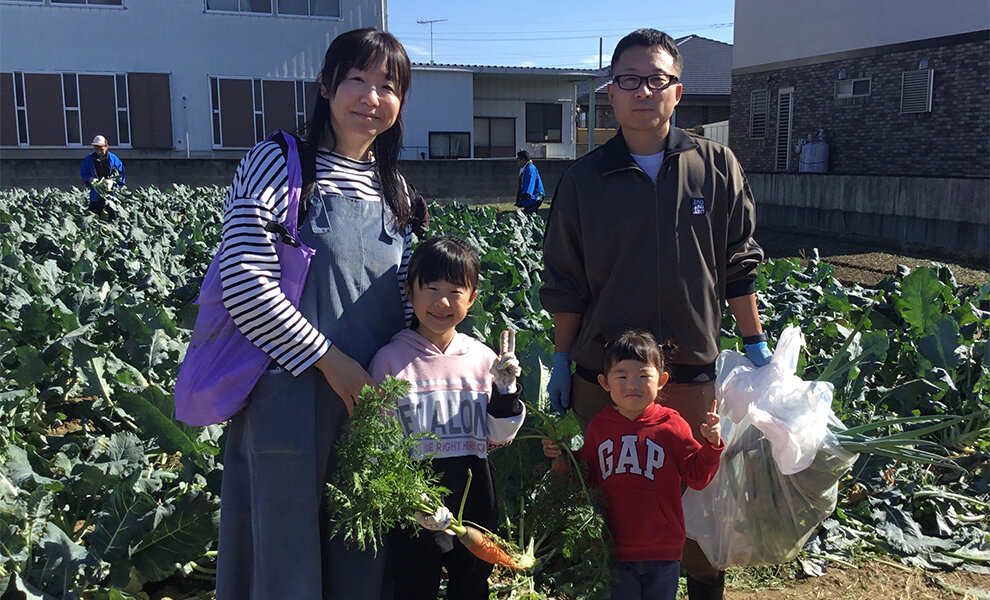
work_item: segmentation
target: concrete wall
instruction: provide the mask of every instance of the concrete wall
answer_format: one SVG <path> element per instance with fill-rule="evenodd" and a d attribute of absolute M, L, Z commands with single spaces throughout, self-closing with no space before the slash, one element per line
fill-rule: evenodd
<path fill-rule="evenodd" d="M 238 159 L 187 159 L 123 158 L 128 186 L 134 187 L 167 187 L 176 182 L 190 186 L 229 185 L 239 161 Z M 79 173 L 81 157 L 77 159 L 25 159 L 4 157 L 0 162 L 0 189 L 15 188 L 34 188 L 83 189 Z"/>
<path fill-rule="evenodd" d="M 144 72 L 169 73 L 174 150 L 186 152 L 185 137 L 188 130 L 190 151 L 210 152 L 212 148 L 212 121 L 209 76 L 315 80 L 328 45 L 336 35 L 358 27 L 384 27 L 383 0 L 340 0 L 341 18 L 318 18 L 206 12 L 204 0 L 126 1 L 124 7 L 0 4 L 0 70 L 34 72 Z"/>
<path fill-rule="evenodd" d="M 893 247 L 915 245 L 949 249 L 986 261 L 990 256 L 990 180 L 968 179 L 748 173 L 748 180 L 757 202 L 758 221 L 762 224 L 864 237 Z M 470 203 L 513 202 L 519 175 L 514 160 L 402 161 L 403 173 L 429 201 L 461 200 Z M 228 186 L 238 160 L 133 159 L 126 163 L 129 185 L 167 187 L 174 181 L 193 186 L 208 185 Z M 77 160 L 12 159 L 0 161 L 0 187 L 80 189 Z M 573 160 L 535 160 L 550 199 L 563 172 Z"/>
<path fill-rule="evenodd" d="M 471 203 L 514 202 L 518 185 L 518 168 L 514 159 L 497 160 L 493 159 L 469 161 L 407 161 L 402 164 L 403 175 L 429 200 L 459 200 Z M 552 197 L 562 173 L 574 161 L 568 160 L 537 160 L 533 160 L 543 181 L 548 201 Z"/>
<path fill-rule="evenodd" d="M 944 0 L 934 3 L 929 0 L 761 0 L 736 0 L 733 43 L 733 70 L 741 68 L 832 53 L 969 32 L 986 29 L 990 20 L 990 3 L 979 0 Z"/>
<path fill-rule="evenodd" d="M 416 160 L 402 161 L 400 168 L 407 179 L 429 200 L 461 200 L 471 203 L 514 202 L 518 182 L 518 168 L 514 159 L 498 160 Z M 240 159 L 205 160 L 193 159 L 157 159 L 136 158 L 124 160 L 128 184 L 132 187 L 166 187 L 176 182 L 191 186 L 228 186 Z M 82 189 L 79 177 L 79 159 L 5 159 L 0 162 L 0 188 L 37 188 Z M 542 177 L 548 198 L 552 196 L 561 175 L 572 160 L 544 160 L 536 159 L 535 163 Z"/>
<path fill-rule="evenodd" d="M 949 249 L 986 261 L 990 258 L 990 181 L 983 179 L 853 176 L 810 174 L 782 174 L 748 173 L 747 178 L 757 202 L 758 223 L 763 224 L 865 237 L 880 243 L 898 247 L 917 245 Z"/>

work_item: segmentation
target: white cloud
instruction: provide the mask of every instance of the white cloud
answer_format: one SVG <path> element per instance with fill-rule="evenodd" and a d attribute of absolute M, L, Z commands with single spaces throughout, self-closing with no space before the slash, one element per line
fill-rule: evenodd
<path fill-rule="evenodd" d="M 592 68 L 597 68 L 599 64 L 599 54 L 595 54 L 591 56 L 580 60 L 578 64 L 585 65 Z M 602 56 L 602 62 L 603 66 L 607 66 L 610 60 L 610 56 Z"/>
<path fill-rule="evenodd" d="M 412 62 L 418 62 L 429 61 L 430 57 L 430 51 L 428 47 L 423 47 L 407 43 L 403 43 L 403 45 Z"/>

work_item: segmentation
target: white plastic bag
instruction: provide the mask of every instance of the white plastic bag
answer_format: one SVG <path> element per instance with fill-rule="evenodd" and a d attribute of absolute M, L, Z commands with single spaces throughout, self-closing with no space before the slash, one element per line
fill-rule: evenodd
<path fill-rule="evenodd" d="M 797 327 L 789 326 L 782 332 L 770 364 L 758 369 L 742 354 L 732 351 L 722 351 L 717 362 L 716 396 L 723 400 L 725 416 L 737 424 L 747 415 L 752 424 L 764 434 L 771 443 L 772 453 L 780 472 L 786 475 L 798 472 L 810 465 L 825 437 L 833 394 L 833 384 L 826 382 L 806 382 L 795 375 L 800 350 L 804 343 L 803 336 Z"/>
<path fill-rule="evenodd" d="M 838 479 L 850 469 L 857 456 L 842 450 L 828 426 L 842 427 L 831 411 L 832 387 L 830 383 L 804 381 L 794 375 L 803 338 L 796 327 L 784 330 L 770 365 L 756 369 L 744 355 L 734 351 L 723 351 L 718 360 L 716 387 L 725 446 L 716 478 L 702 491 L 688 489 L 682 497 L 687 536 L 697 541 L 713 565 L 719 568 L 783 563 L 793 558 L 820 523 L 835 509 Z"/>

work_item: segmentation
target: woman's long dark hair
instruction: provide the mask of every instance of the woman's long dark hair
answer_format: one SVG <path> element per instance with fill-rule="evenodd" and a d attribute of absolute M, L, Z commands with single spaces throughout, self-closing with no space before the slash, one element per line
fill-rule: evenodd
<path fill-rule="evenodd" d="M 370 28 L 349 31 L 336 37 L 327 50 L 318 83 L 323 83 L 332 96 L 351 68 L 367 70 L 385 62 L 387 75 L 398 87 L 400 109 L 394 124 L 375 138 L 371 148 L 374 155 L 384 200 L 393 214 L 400 228 L 404 228 L 411 221 L 411 208 L 401 187 L 398 165 L 398 157 L 402 143 L 403 129 L 401 112 L 411 80 L 411 67 L 407 54 L 398 40 L 390 34 Z M 310 121 L 303 127 L 301 132 L 311 152 L 315 153 L 324 134 L 328 133 L 333 140 L 329 102 L 322 95 L 318 85 L 315 104 Z"/>

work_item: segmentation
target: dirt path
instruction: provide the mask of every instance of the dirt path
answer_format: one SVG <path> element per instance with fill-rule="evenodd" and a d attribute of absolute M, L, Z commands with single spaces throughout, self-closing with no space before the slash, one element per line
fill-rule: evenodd
<path fill-rule="evenodd" d="M 936 262 L 950 266 L 958 283 L 964 285 L 983 285 L 990 282 L 990 259 L 985 251 L 982 258 L 969 257 L 948 251 L 914 250 L 895 249 L 858 238 L 842 238 L 828 233 L 759 226 L 755 237 L 763 248 L 767 258 L 800 258 L 812 255 L 813 249 L 818 248 L 820 258 L 836 267 L 836 276 L 843 284 L 858 284 L 865 287 L 874 285 L 888 275 L 896 273 L 898 266 L 903 265 L 913 268 L 917 266 L 929 266 Z M 501 210 L 516 210 L 510 202 L 496 205 Z M 539 210 L 544 219 L 548 218 L 549 208 Z"/>
<path fill-rule="evenodd" d="M 966 571 L 956 571 L 948 573 L 929 573 L 920 569 L 897 566 L 876 562 L 869 562 L 854 569 L 833 563 L 822 576 L 786 581 L 760 589 L 756 582 L 747 581 L 742 572 L 736 580 L 730 576 L 724 600 L 990 600 L 990 575 L 979 575 Z"/>
<path fill-rule="evenodd" d="M 814 248 L 818 248 L 820 259 L 835 266 L 837 278 L 844 283 L 854 283 L 864 286 L 874 285 L 886 276 L 895 273 L 899 265 L 913 267 L 932 264 L 936 262 L 950 266 L 957 281 L 964 285 L 982 285 L 990 281 L 990 264 L 945 253 L 940 256 L 926 256 L 924 252 L 893 250 L 865 242 L 838 238 L 820 233 L 773 229 L 764 227 L 757 230 L 756 239 L 764 249 L 767 258 L 786 258 L 810 256 Z"/>

